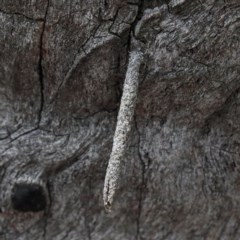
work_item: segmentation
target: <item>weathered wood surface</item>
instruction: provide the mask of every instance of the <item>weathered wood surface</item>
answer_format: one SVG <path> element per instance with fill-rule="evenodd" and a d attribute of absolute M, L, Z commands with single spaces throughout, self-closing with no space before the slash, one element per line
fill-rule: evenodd
<path fill-rule="evenodd" d="M 162 239 L 240 239 L 240 234 L 240 46 L 240 0 L 173 0 L 169 1 L 111 0 L 68 1 L 58 0 L 27 1 L 1 0 L 0 5 L 0 222 L 0 240 L 18 240 L 131 239 L 143 240 Z M 126 157 L 122 169 L 120 186 L 112 213 L 106 214 L 103 206 L 102 193 L 107 164 L 110 155 L 123 82 L 127 67 L 129 53 L 133 48 L 131 35 L 140 41 L 146 55 L 141 71 L 140 85 L 134 125 Z M 26 194 L 40 196 L 33 203 L 29 203 Z"/>

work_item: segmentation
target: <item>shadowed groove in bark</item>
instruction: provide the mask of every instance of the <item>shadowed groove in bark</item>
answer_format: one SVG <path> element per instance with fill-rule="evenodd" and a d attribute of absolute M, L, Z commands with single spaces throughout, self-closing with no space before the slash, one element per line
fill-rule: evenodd
<path fill-rule="evenodd" d="M 43 224 L 43 228 L 42 235 L 44 239 L 45 240 L 47 239 L 47 231 L 48 221 L 51 215 L 52 202 L 51 189 L 50 183 L 48 179 L 46 185 L 48 193 L 48 198 L 49 202 L 47 208 L 44 213 Z"/>
<path fill-rule="evenodd" d="M 40 126 L 42 117 L 42 113 L 44 106 L 44 72 L 43 67 L 44 49 L 43 47 L 44 43 L 44 36 L 47 19 L 48 12 L 50 4 L 50 0 L 47 0 L 46 8 L 45 11 L 44 18 L 41 35 L 40 34 L 39 50 L 39 54 L 38 71 L 39 76 L 40 94 L 40 104 L 38 116 L 38 127 Z"/>
<path fill-rule="evenodd" d="M 131 27 L 129 33 L 127 45 L 127 57 L 129 57 L 130 49 L 131 51 L 132 41 L 132 37 L 134 37 L 136 39 L 141 42 L 141 40 L 137 38 L 136 38 L 135 33 L 135 28 L 139 20 L 142 18 L 144 9 L 143 10 L 144 6 L 144 1 L 146 0 L 139 0 L 138 4 L 135 4 L 138 6 L 138 10 L 137 15 L 134 21 L 131 25 Z"/>
<path fill-rule="evenodd" d="M 44 40 L 45 26 L 46 26 L 48 10 L 49 10 L 50 0 L 48 0 L 46 6 L 45 12 L 44 14 L 44 18 L 37 19 L 33 19 L 23 14 L 19 13 L 13 13 L 2 11 L 0 9 L 0 12 L 2 12 L 6 14 L 21 16 L 27 19 L 27 20 L 36 21 L 42 22 L 42 30 L 40 35 L 39 46 L 39 50 L 38 71 L 38 75 L 40 94 L 40 99 L 38 115 L 37 122 L 37 126 L 29 130 L 23 132 L 16 136 L 12 138 L 11 137 L 11 135 L 7 137 L 10 137 L 10 139 L 9 143 L 13 143 L 14 142 L 20 138 L 25 136 L 39 129 L 41 122 L 42 117 L 42 113 L 44 106 L 44 77 L 43 62 L 44 48 L 43 50 Z"/>
<path fill-rule="evenodd" d="M 39 22 L 44 22 L 44 18 L 33 18 L 26 15 L 22 13 L 18 12 L 12 12 L 6 11 L 2 9 L 0 9 L 0 13 L 8 15 L 18 16 L 23 17 L 28 20 L 30 21 Z"/>
<path fill-rule="evenodd" d="M 137 145 L 138 152 L 138 156 L 141 166 L 141 171 L 142 169 L 141 175 L 141 179 L 139 196 L 138 211 L 138 213 L 136 223 L 137 227 L 136 234 L 136 240 L 140 240 L 141 238 L 141 232 L 140 234 L 141 226 L 141 215 L 142 209 L 143 193 L 146 186 L 146 169 L 147 171 L 146 165 L 142 157 L 141 151 L 140 150 L 141 138 L 141 134 L 137 123 L 137 119 L 135 115 L 134 121 L 135 127 L 136 132 L 137 130 L 138 140 L 138 147 Z"/>

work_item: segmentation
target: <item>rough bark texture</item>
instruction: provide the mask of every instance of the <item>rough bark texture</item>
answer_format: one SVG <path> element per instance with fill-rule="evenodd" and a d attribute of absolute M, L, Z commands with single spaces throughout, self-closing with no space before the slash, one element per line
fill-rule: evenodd
<path fill-rule="evenodd" d="M 0 240 L 53 240 L 146 239 L 240 239 L 240 234 L 240 81 L 240 0 L 153 0 L 149 1 L 131 0 L 27 0 L 0 0 L 0 7 L 0 216 Z M 103 206 L 102 193 L 107 164 L 110 155 L 120 99 L 130 51 L 133 50 L 132 35 L 140 42 L 146 56 L 141 70 L 139 91 L 135 117 L 135 123 L 122 169 L 120 186 L 112 214 L 106 214 Z M 24 196 L 26 192 L 40 196 L 35 209 Z"/>

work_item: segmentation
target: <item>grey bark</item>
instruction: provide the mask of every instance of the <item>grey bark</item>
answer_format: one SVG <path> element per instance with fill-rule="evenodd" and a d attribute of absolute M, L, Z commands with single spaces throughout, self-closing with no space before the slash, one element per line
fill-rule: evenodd
<path fill-rule="evenodd" d="M 240 78 L 240 0 L 177 0 L 165 1 L 115 0 L 64 1 L 60 0 L 25 1 L 1 0 L 0 5 L 0 186 L 0 240 L 23 240 L 125 239 L 240 239 L 240 233 L 240 187 Z M 109 215 L 105 213 L 102 197 L 104 180 L 111 149 L 124 80 L 130 52 L 134 50 L 133 35 L 140 43 L 145 55 L 139 78 L 140 83 L 134 123 L 120 174 L 119 188 L 116 194 L 113 210 Z M 23 192 L 28 189 L 40 196 L 31 203 Z"/>

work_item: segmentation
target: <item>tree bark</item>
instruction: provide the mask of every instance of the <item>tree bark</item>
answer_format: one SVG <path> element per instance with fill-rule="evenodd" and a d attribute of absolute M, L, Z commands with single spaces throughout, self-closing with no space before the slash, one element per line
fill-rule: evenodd
<path fill-rule="evenodd" d="M 240 239 L 240 187 L 240 4 L 239 0 L 150 0 L 93 0 L 85 1 L 77 0 L 67 1 L 57 0 L 27 1 L 1 0 L 0 5 L 0 192 L 0 239 L 63 240 L 86 239 L 90 240 L 111 239 L 134 239 L 138 240 L 163 239 Z M 144 58 L 139 77 L 139 89 L 134 122 L 126 153 L 121 166 L 120 180 L 112 211 L 109 215 L 104 211 L 103 188 L 106 170 L 111 151 L 124 79 L 127 70 L 129 55 L 136 47 L 136 40 L 144 54 Z"/>

